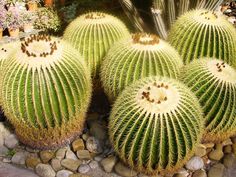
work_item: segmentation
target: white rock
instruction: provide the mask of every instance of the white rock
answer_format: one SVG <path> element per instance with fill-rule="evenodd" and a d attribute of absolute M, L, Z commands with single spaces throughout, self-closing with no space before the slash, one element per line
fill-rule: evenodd
<path fill-rule="evenodd" d="M 117 161 L 116 157 L 115 156 L 112 156 L 108 157 L 104 159 L 100 162 L 104 170 L 109 173 L 112 171 Z"/>
<path fill-rule="evenodd" d="M 11 134 L 10 132 L 6 127 L 3 122 L 0 122 L 0 134 L 3 135 L 3 139 L 4 138 Z"/>
<path fill-rule="evenodd" d="M 35 170 L 37 174 L 41 177 L 55 177 L 56 174 L 50 165 L 44 164 L 40 163 L 42 164 L 39 164 L 37 165 Z"/>
<path fill-rule="evenodd" d="M 56 175 L 56 177 L 68 177 L 72 174 L 74 174 L 70 171 L 66 170 L 60 170 L 62 171 L 58 171 Z"/>
<path fill-rule="evenodd" d="M 84 174 L 90 171 L 90 166 L 86 164 L 84 164 L 80 165 L 80 167 L 78 168 L 78 172 Z"/>
<path fill-rule="evenodd" d="M 76 156 L 72 150 L 68 149 L 66 152 L 66 159 L 69 159 L 78 160 L 77 156 Z"/>
<path fill-rule="evenodd" d="M 61 160 L 60 160 L 56 158 L 55 158 L 51 160 L 51 165 L 52 167 L 56 172 L 63 169 L 62 165 L 61 164 Z"/>
<path fill-rule="evenodd" d="M 5 163 L 11 163 L 11 159 L 9 158 L 4 158 L 3 161 Z"/>
<path fill-rule="evenodd" d="M 182 168 L 177 172 L 176 176 L 178 177 L 182 176 L 180 177 L 188 177 L 189 176 L 189 172 L 184 168 Z"/>
<path fill-rule="evenodd" d="M 204 163 L 203 159 L 197 156 L 195 156 L 191 158 L 186 164 L 187 165 L 185 165 L 188 170 L 195 171 L 203 168 L 204 167 Z"/>
<path fill-rule="evenodd" d="M 12 134 L 11 134 L 7 136 L 6 135 L 5 142 L 6 147 L 11 148 L 9 149 L 14 149 L 19 143 L 18 139 L 17 139 L 16 135 Z"/>
<path fill-rule="evenodd" d="M 27 153 L 23 152 L 16 152 L 13 156 L 11 160 L 12 160 L 12 163 L 19 165 L 24 165 L 25 164 L 26 156 L 27 158 Z"/>
<path fill-rule="evenodd" d="M 97 161 L 91 161 L 89 164 L 89 165 L 91 169 L 95 169 L 99 167 L 99 165 Z"/>
<path fill-rule="evenodd" d="M 60 148 L 62 149 L 58 149 L 56 153 L 56 157 L 57 159 L 62 160 L 65 156 L 67 149 L 65 148 Z"/>
<path fill-rule="evenodd" d="M 86 142 L 86 146 L 89 151 L 93 153 L 100 154 L 98 153 L 102 153 L 103 150 L 101 144 L 98 139 L 97 139 L 94 137 L 89 137 Z"/>
<path fill-rule="evenodd" d="M 98 162 L 101 162 L 99 161 L 103 160 L 103 156 L 99 155 L 99 156 L 94 157 L 94 160 Z"/>

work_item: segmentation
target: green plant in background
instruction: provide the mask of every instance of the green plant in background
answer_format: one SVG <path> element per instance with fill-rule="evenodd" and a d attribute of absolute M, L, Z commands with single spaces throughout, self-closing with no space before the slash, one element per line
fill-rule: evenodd
<path fill-rule="evenodd" d="M 67 43 L 60 39 L 44 35 L 34 35 L 25 39 L 21 44 L 21 48 L 11 57 L 7 61 L 4 68 L 3 75 L 2 93 L 3 97 L 3 106 L 4 112 L 14 127 L 19 140 L 25 144 L 35 148 L 46 149 L 55 148 L 67 144 L 82 132 L 85 119 L 85 115 L 90 101 L 91 91 L 91 87 L 90 74 L 81 56 Z"/>
<path fill-rule="evenodd" d="M 165 174 L 174 172 L 183 166 L 186 162 L 194 153 L 196 147 L 199 143 L 202 137 L 204 123 L 202 115 L 202 111 L 197 99 L 193 93 L 185 86 L 179 82 L 171 79 L 156 77 L 149 77 L 140 80 L 125 89 L 117 99 L 113 107 L 109 120 L 109 134 L 111 142 L 114 146 L 114 150 L 118 153 L 119 157 L 131 167 L 141 172 L 149 174 L 156 174 L 160 172 Z"/>
<path fill-rule="evenodd" d="M 42 7 L 37 10 L 37 18 L 34 25 L 36 29 L 39 29 L 48 32 L 58 32 L 61 28 L 61 22 L 59 17 L 56 11 L 49 7 Z"/>
<path fill-rule="evenodd" d="M 228 138 L 236 133 L 236 93 L 235 95 L 236 87 L 236 71 L 232 67 L 220 60 L 212 59 L 213 60 L 205 59 L 195 61 L 188 65 L 184 67 L 180 75 L 182 80 L 185 84 L 191 88 L 191 89 L 199 99 L 200 103 L 204 110 L 206 123 L 206 131 L 204 139 L 206 141 L 214 141 L 219 142 Z"/>
<path fill-rule="evenodd" d="M 64 35 L 64 39 L 71 43 L 82 55 L 87 63 L 90 69 L 93 78 L 97 79 L 99 72 L 101 63 L 103 59 L 107 52 L 114 43 L 118 40 L 129 35 L 129 33 L 125 25 L 117 18 L 111 15 L 105 13 L 99 12 L 89 12 L 91 13 L 84 14 L 80 16 L 76 19 L 69 25 L 65 31 Z"/>
<path fill-rule="evenodd" d="M 108 96 L 111 101 L 114 101 L 124 88 L 139 79 L 150 76 L 156 75 L 169 77 L 174 78 L 178 78 L 179 70 L 182 65 L 182 60 L 176 50 L 172 47 L 166 42 L 162 40 L 160 40 L 158 36 L 144 33 L 138 33 L 130 37 L 124 39 L 114 45 L 109 51 L 102 64 L 101 71 L 101 78 L 105 92 Z"/>
<path fill-rule="evenodd" d="M 168 39 L 173 46 L 178 50 L 181 55 L 183 59 L 185 64 L 189 63 L 193 60 L 203 57 L 211 57 L 221 59 L 228 63 L 232 65 L 236 65 L 236 30 L 231 23 L 226 20 L 224 16 L 219 16 L 213 12 L 206 10 L 195 10 L 186 13 L 177 20 L 173 26 L 170 32 Z"/>

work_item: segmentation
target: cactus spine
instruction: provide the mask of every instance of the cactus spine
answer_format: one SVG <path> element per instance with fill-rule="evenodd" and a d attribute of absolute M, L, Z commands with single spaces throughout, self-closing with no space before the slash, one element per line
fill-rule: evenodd
<path fill-rule="evenodd" d="M 76 136 L 82 132 L 85 119 L 85 115 L 90 101 L 91 87 L 90 75 L 80 55 L 67 43 L 59 39 L 44 35 L 33 35 L 21 43 L 21 48 L 7 61 L 4 69 L 2 90 L 3 100 L 3 108 L 7 117 L 13 125 L 20 141 L 29 146 L 41 149 L 46 149 L 55 148 L 69 143 Z"/>
<path fill-rule="evenodd" d="M 206 131 L 204 139 L 206 141 L 214 141 L 218 142 L 224 140 L 228 138 L 236 133 L 236 96 L 235 92 L 236 88 L 236 71 L 232 67 L 220 60 L 212 59 L 213 60 L 205 59 L 195 61 L 185 67 L 184 67 L 181 80 L 187 85 L 188 85 L 198 98 L 204 110 L 205 115 L 206 127 Z"/>
<path fill-rule="evenodd" d="M 132 36 L 125 39 L 117 43 L 109 51 L 102 64 L 101 71 L 101 78 L 105 92 L 109 97 L 112 102 L 126 86 L 141 78 L 156 75 L 164 76 L 173 78 L 177 78 L 182 62 L 180 57 L 176 50 L 164 41 L 159 39 L 156 35 L 153 35 L 142 33 L 141 34 L 137 33 Z"/>
<path fill-rule="evenodd" d="M 165 78 L 161 78 L 156 76 L 141 79 L 125 89 L 117 99 L 112 110 L 109 120 L 109 136 L 115 150 L 121 159 L 134 169 L 148 174 L 152 174 L 174 172 L 183 166 L 189 158 L 193 155 L 196 146 L 202 138 L 203 127 L 204 123 L 201 108 L 195 96 L 187 87 L 175 80 Z"/>
<path fill-rule="evenodd" d="M 92 74 L 92 77 L 96 79 L 98 75 L 101 63 L 105 55 L 114 42 L 130 34 L 127 29 L 123 23 L 117 18 L 105 13 L 97 12 L 90 12 L 79 17 L 72 22 L 67 28 L 64 34 L 64 39 L 70 42 L 72 46 L 79 50 L 82 55 L 87 63 L 89 67 Z"/>
<path fill-rule="evenodd" d="M 186 64 L 196 59 L 204 57 L 209 57 L 221 59 L 230 64 L 236 66 L 236 29 L 222 16 L 217 15 L 213 12 L 206 10 L 194 10 L 189 12 L 188 12 L 179 18 L 173 25 L 169 35 L 169 40 L 172 45 L 178 50 L 184 60 L 185 65 Z"/>

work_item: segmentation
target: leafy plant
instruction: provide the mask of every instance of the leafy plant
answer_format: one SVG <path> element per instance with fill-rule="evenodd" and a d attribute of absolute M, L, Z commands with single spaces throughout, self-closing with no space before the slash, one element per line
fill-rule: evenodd
<path fill-rule="evenodd" d="M 59 17 L 56 11 L 49 7 L 41 7 L 43 8 L 39 8 L 37 12 L 37 18 L 35 22 L 35 27 L 36 29 L 40 29 L 44 31 L 51 31 L 56 32 L 60 30 L 61 26 L 61 22 Z"/>

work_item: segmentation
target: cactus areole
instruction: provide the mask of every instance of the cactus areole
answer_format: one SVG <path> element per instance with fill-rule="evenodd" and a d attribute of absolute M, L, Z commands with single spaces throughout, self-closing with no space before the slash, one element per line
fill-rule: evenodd
<path fill-rule="evenodd" d="M 198 10 L 195 10 L 188 12 L 183 15 L 173 24 L 168 37 L 170 42 L 178 51 L 181 55 L 183 59 L 185 64 L 187 64 L 194 60 L 205 57 L 210 58 L 214 58 L 221 59 L 231 65 L 236 66 L 236 30 L 232 24 L 222 15 L 218 15 L 211 11 L 202 9 Z"/>
<path fill-rule="evenodd" d="M 185 164 L 193 154 L 197 145 L 200 141 L 202 136 L 204 122 L 203 120 L 201 107 L 193 93 L 185 86 L 177 81 L 172 79 L 156 77 L 150 77 L 139 80 L 125 89 L 117 99 L 112 110 L 109 120 L 109 136 L 115 150 L 121 159 L 137 171 L 149 174 L 158 174 L 158 172 L 163 174 L 175 172 Z"/>
<path fill-rule="evenodd" d="M 196 94 L 203 108 L 205 114 L 206 128 L 204 139 L 205 141 L 216 142 L 220 142 L 236 134 L 236 96 L 235 92 L 236 88 L 236 73 L 235 69 L 221 60 L 213 59 L 202 59 L 185 66 L 181 75 L 181 79 L 186 85 L 190 87 L 192 91 Z"/>
<path fill-rule="evenodd" d="M 67 43 L 57 38 L 44 35 L 34 35 L 22 41 L 21 48 L 7 60 L 3 74 L 3 84 L 2 88 L 3 102 L 3 108 L 7 117 L 13 125 L 17 135 L 21 142 L 34 148 L 45 149 L 55 148 L 67 144 L 82 132 L 85 119 L 85 115 L 90 101 L 91 87 L 90 74 L 81 57 L 76 50 Z"/>
<path fill-rule="evenodd" d="M 163 76 L 172 78 L 176 78 L 179 74 L 179 70 L 183 64 L 181 59 L 177 51 L 166 42 L 160 39 L 155 35 L 144 33 L 137 33 L 129 37 L 122 40 L 118 42 L 110 49 L 103 62 L 101 68 L 101 78 L 105 92 L 109 96 L 110 101 L 114 101 L 117 97 L 122 91 L 125 87 L 142 78 L 150 76 Z"/>
<path fill-rule="evenodd" d="M 76 19 L 69 25 L 65 31 L 64 35 L 64 39 L 71 43 L 73 47 L 74 47 L 81 53 L 90 69 L 93 79 L 97 79 L 99 74 L 100 66 L 103 59 L 107 52 L 114 43 L 120 39 L 129 35 L 128 29 L 126 27 L 119 19 L 111 15 L 105 13 L 99 12 L 90 12 L 80 16 Z"/>

